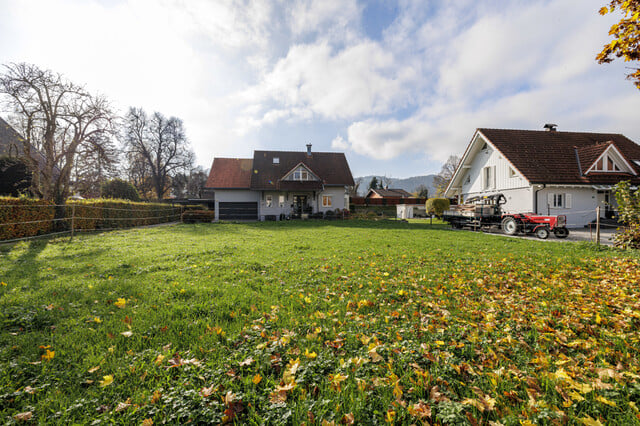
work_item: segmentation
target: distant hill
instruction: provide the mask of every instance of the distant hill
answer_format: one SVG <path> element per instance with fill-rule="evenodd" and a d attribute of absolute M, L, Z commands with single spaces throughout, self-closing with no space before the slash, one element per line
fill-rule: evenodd
<path fill-rule="evenodd" d="M 395 178 L 390 178 L 391 181 L 390 188 L 394 188 L 403 189 L 411 193 L 415 192 L 420 185 L 425 185 L 429 190 L 429 196 L 435 195 L 436 191 L 433 185 L 433 181 L 436 175 L 432 175 L 416 176 L 403 179 Z M 370 175 L 371 176 L 356 177 L 355 180 L 362 180 L 359 189 L 359 195 L 364 196 L 368 190 L 369 183 L 374 176 Z M 380 175 L 376 177 L 380 180 Z"/>

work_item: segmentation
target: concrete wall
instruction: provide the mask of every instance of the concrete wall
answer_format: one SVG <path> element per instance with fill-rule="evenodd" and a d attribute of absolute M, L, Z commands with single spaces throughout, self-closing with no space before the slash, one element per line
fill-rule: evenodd
<path fill-rule="evenodd" d="M 545 215 L 567 215 L 567 227 L 582 227 L 596 219 L 596 215 L 595 210 L 598 204 L 598 195 L 596 190 L 590 187 L 581 188 L 577 187 L 548 187 L 539 191 L 538 196 L 538 213 Z M 549 201 L 549 194 L 562 193 L 566 199 L 568 193 L 570 198 L 570 202 L 566 207 L 560 208 L 554 208 Z M 602 211 L 601 216 L 604 216 L 604 205 L 602 205 Z"/>
<path fill-rule="evenodd" d="M 324 191 L 319 194 L 317 199 L 317 203 L 314 207 L 314 211 L 316 210 L 324 213 L 325 212 L 330 210 L 343 209 L 348 209 L 348 199 L 349 198 L 345 199 L 345 195 L 347 194 L 345 187 L 325 187 Z M 331 207 L 322 207 L 322 196 L 327 195 L 332 197 L 332 203 Z"/>

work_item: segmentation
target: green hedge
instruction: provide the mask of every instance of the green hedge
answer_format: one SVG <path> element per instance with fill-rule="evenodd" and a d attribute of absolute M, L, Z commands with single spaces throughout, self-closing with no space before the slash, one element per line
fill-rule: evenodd
<path fill-rule="evenodd" d="M 161 203 L 153 203 L 133 202 L 125 200 L 101 199 L 91 199 L 89 200 L 67 201 L 65 209 L 65 217 L 55 229 L 71 229 L 71 217 L 74 216 L 73 225 L 75 230 L 110 229 L 150 225 L 180 220 L 181 208 Z M 4 240 L 35 236 L 52 232 L 54 228 L 55 207 L 49 202 L 24 198 L 0 197 L 0 240 Z M 25 223 L 36 221 L 44 222 Z"/>
<path fill-rule="evenodd" d="M 215 211 L 211 210 L 185 210 L 182 214 L 182 221 L 185 223 L 193 223 L 200 222 L 207 223 L 212 222 L 215 218 Z"/>
<path fill-rule="evenodd" d="M 55 212 L 51 202 L 24 198 L 4 197 L 0 197 L 0 240 L 28 237 L 34 236 L 51 232 L 53 225 L 53 220 Z M 34 222 L 10 225 L 17 222 Z"/>

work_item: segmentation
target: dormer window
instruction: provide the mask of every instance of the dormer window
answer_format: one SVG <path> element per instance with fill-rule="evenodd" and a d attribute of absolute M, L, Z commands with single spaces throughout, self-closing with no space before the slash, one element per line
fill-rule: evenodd
<path fill-rule="evenodd" d="M 282 180 L 291 181 L 314 181 L 319 180 L 312 172 L 303 165 L 299 165 Z"/>
<path fill-rule="evenodd" d="M 280 163 L 279 158 L 280 157 L 273 157 L 273 164 L 278 164 Z"/>
<path fill-rule="evenodd" d="M 601 171 L 618 172 L 622 170 L 620 168 L 609 155 L 605 155 L 598 159 L 593 168 L 593 171 Z"/>

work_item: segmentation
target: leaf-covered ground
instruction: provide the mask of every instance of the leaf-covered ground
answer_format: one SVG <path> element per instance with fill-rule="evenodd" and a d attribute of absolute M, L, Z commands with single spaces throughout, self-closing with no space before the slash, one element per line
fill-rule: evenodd
<path fill-rule="evenodd" d="M 65 239 L 0 248 L 0 422 L 159 424 L 165 423 L 320 424 L 438 423 L 443 424 L 640 424 L 640 262 L 637 254 L 573 243 L 527 241 L 446 229 L 425 223 L 377 222 L 312 222 L 183 225 L 79 237 L 70 243 Z"/>

